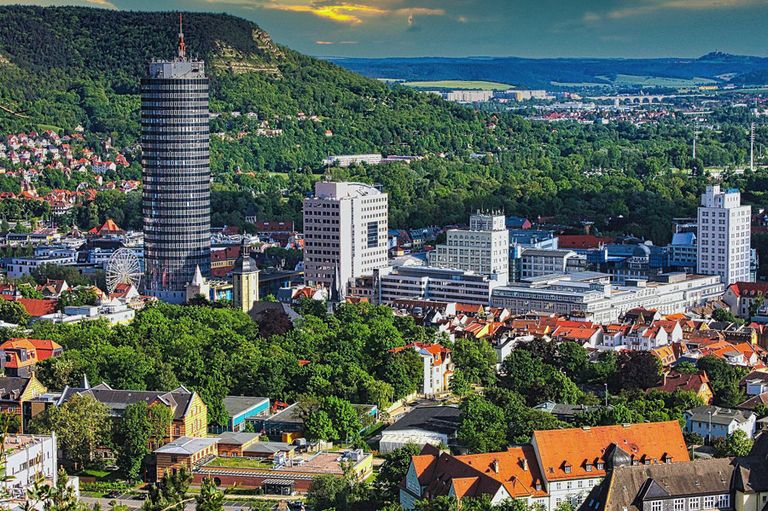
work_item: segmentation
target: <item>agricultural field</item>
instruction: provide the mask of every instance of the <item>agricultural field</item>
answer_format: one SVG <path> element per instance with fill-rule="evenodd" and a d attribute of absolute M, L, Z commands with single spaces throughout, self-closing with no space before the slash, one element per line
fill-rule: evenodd
<path fill-rule="evenodd" d="M 489 91 L 498 90 L 506 90 L 515 87 L 511 85 L 498 82 L 482 81 L 440 80 L 442 81 L 421 81 L 403 82 L 403 85 L 414 88 L 437 89 L 470 90 L 485 90 Z"/>

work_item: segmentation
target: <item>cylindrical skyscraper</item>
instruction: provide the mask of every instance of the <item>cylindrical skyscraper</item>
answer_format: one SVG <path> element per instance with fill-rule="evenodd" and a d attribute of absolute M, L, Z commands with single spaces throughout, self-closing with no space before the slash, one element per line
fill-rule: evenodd
<path fill-rule="evenodd" d="M 147 294 L 172 303 L 182 303 L 185 298 L 185 285 L 192 281 L 197 265 L 205 277 L 210 274 L 210 173 L 209 150 L 209 80 L 205 74 L 203 61 L 187 60 L 183 34 L 180 27 L 178 57 L 172 61 L 154 61 L 149 64 L 149 76 L 141 82 L 141 134 L 143 177 L 143 197 L 145 276 L 145 290 Z"/>

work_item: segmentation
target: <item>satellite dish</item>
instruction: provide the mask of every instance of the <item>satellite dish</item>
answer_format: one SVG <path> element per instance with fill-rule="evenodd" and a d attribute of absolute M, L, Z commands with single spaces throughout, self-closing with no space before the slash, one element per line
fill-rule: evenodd
<path fill-rule="evenodd" d="M 138 258 L 132 250 L 125 248 L 120 248 L 111 255 L 107 263 L 106 272 L 106 282 L 109 293 L 113 292 L 118 284 L 129 284 L 138 289 L 142 274 Z"/>

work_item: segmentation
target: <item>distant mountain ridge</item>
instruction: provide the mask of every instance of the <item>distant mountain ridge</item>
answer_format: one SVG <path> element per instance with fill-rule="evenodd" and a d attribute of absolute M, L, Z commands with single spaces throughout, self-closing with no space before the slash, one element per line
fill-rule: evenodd
<path fill-rule="evenodd" d="M 438 57 L 408 58 L 358 58 L 328 57 L 330 61 L 368 77 L 418 81 L 454 80 L 503 82 L 522 87 L 549 88 L 557 84 L 589 84 L 597 86 L 620 87 L 664 86 L 670 83 L 690 81 L 691 85 L 709 83 L 715 84 L 760 85 L 768 83 L 768 58 L 762 57 L 733 55 L 719 52 L 713 52 L 698 58 L 658 58 L 654 59 L 620 58 L 562 58 L 540 59 L 516 57 L 472 57 L 460 58 Z"/>

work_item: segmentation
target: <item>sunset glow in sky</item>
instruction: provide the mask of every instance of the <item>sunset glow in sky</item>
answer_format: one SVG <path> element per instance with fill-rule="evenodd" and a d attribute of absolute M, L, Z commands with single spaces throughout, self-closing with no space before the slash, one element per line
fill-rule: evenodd
<path fill-rule="evenodd" d="M 330 0 L 0 0 L 0 4 L 25 3 L 44 5 L 79 5 L 128 10 L 179 10 L 225 12 L 252 20 L 271 33 L 275 40 L 305 53 L 316 55 L 362 56 L 438 56 L 505 55 L 537 57 L 582 56 L 643 57 L 671 56 L 692 57 L 716 50 L 739 54 L 768 55 L 768 0 L 354 0 L 350 1 Z"/>

